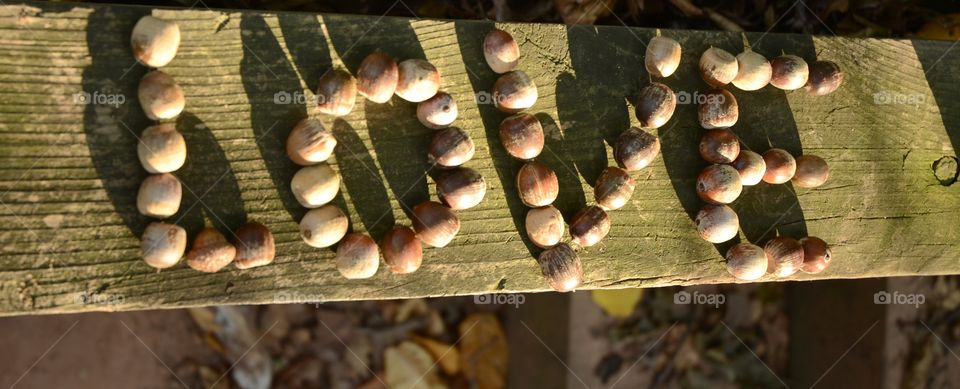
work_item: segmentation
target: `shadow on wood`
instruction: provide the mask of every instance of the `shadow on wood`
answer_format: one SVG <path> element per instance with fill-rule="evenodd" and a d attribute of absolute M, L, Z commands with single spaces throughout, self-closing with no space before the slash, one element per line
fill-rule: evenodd
<path fill-rule="evenodd" d="M 250 120 L 257 146 L 284 207 L 294 221 L 298 222 L 306 212 L 305 208 L 298 203 L 290 188 L 291 179 L 299 168 L 286 156 L 285 147 L 286 138 L 295 124 L 307 115 L 306 98 L 303 94 L 299 79 L 271 29 L 260 15 L 244 14 L 240 23 L 241 37 L 244 48 L 240 69 L 243 85 L 250 103 Z"/>
<path fill-rule="evenodd" d="M 358 95 L 357 105 L 363 104 L 367 129 L 377 160 L 392 194 L 408 217 L 412 217 L 412 207 L 430 199 L 426 173 L 430 168 L 426 155 L 434 131 L 423 126 L 416 117 L 416 103 L 407 102 L 395 94 L 387 104 L 376 104 Z M 328 29 L 334 47 L 351 73 L 355 74 L 365 56 L 377 50 L 383 51 L 398 61 L 417 58 L 425 60 L 425 55 L 418 39 L 408 20 L 398 19 L 369 20 L 364 23 L 350 23 L 344 18 L 327 18 Z M 389 39 L 363 39 L 364 32 L 374 28 L 392 30 Z M 385 226 L 368 226 L 373 230 L 384 234 L 395 222 L 391 218 L 383 218 Z M 371 165 L 370 174 L 376 174 L 375 166 Z"/>
<path fill-rule="evenodd" d="M 136 63 L 129 46 L 129 35 L 105 34 L 98 28 L 89 28 L 86 34 L 87 49 L 90 54 L 90 64 L 82 71 L 82 96 L 87 99 L 83 114 L 83 128 L 92 163 L 111 203 L 123 222 L 138 239 L 151 220 L 138 212 L 136 201 L 139 186 L 148 173 L 141 167 L 137 154 L 139 132 L 151 124 L 142 111 L 137 96 L 137 90 L 140 79 L 148 69 Z M 88 18 L 88 26 L 111 26 L 114 30 L 130 32 L 138 18 L 149 13 L 149 9 L 138 9 L 138 17 L 118 18 L 108 12 L 108 8 L 95 8 Z M 126 103 L 116 106 L 93 103 L 91 97 L 103 94 L 124 96 Z"/>
<path fill-rule="evenodd" d="M 243 206 L 243 202 L 236 178 L 224 151 L 210 129 L 200 119 L 190 112 L 184 112 L 177 119 L 177 129 L 185 138 L 187 150 L 187 160 L 183 167 L 175 173 L 182 183 L 183 189 L 183 199 L 180 210 L 172 219 L 187 230 L 189 236 L 194 236 L 207 224 L 206 219 L 211 227 L 216 228 L 228 238 L 234 237 L 233 231 L 246 221 L 247 216 Z"/>
<path fill-rule="evenodd" d="M 912 40 L 912 45 L 923 67 L 926 78 L 939 110 L 944 126 L 952 144 L 954 155 L 953 163 L 956 167 L 956 158 L 960 157 L 960 95 L 957 90 L 956 75 L 956 70 L 960 65 L 954 56 L 947 56 L 947 51 L 952 50 L 956 46 L 951 46 L 946 49 L 932 41 Z M 957 180 L 957 169 L 953 168 L 952 179 L 949 174 L 936 177 L 944 185 L 953 185 Z M 946 162 L 950 155 L 944 155 L 942 160 L 932 161 L 931 166 L 936 169 L 936 164 Z"/>
<path fill-rule="evenodd" d="M 352 126 L 346 120 L 338 119 L 334 121 L 332 130 L 339 143 L 335 149 L 338 167 L 345 187 L 365 229 L 376 239 L 382 237 L 395 222 L 390 204 L 389 198 L 378 172 L 374 159 Z M 348 208 L 340 208 L 346 212 Z"/>

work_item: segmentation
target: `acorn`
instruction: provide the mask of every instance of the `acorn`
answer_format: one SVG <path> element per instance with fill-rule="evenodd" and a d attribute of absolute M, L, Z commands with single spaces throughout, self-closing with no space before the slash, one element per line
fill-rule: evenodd
<path fill-rule="evenodd" d="M 834 92 L 842 83 L 844 78 L 844 74 L 840 68 L 836 63 L 829 61 L 816 61 L 809 65 L 809 75 L 807 83 L 804 87 L 806 91 L 815 96 L 823 96 Z"/>
<path fill-rule="evenodd" d="M 745 91 L 753 91 L 758 90 L 766 86 L 770 82 L 772 75 L 772 67 L 768 60 L 763 56 L 749 49 L 737 55 L 738 70 L 737 75 L 731 82 L 738 88 Z"/>
<path fill-rule="evenodd" d="M 574 215 L 570 224 L 570 233 L 573 242 L 583 247 L 590 247 L 600 242 L 608 233 L 610 229 L 610 220 L 607 212 L 598 206 L 590 206 L 583 209 Z"/>
<path fill-rule="evenodd" d="M 766 165 L 762 156 L 755 152 L 748 150 L 741 150 L 739 154 L 731 165 L 737 170 L 741 178 L 741 184 L 744 186 L 752 186 L 757 184 L 762 181 L 766 171 Z"/>
<path fill-rule="evenodd" d="M 780 236 L 772 239 L 765 244 L 764 250 L 768 257 L 768 273 L 772 274 L 778 277 L 787 277 L 799 271 L 803 264 L 804 260 L 804 250 L 801 244 L 796 240 L 792 238 Z"/>
<path fill-rule="evenodd" d="M 151 173 L 167 173 L 175 171 L 184 165 L 186 158 L 186 146 L 184 138 L 175 128 L 172 124 L 159 124 L 145 128 L 140 136 L 137 150 L 139 159 L 144 169 Z"/>
<path fill-rule="evenodd" d="M 696 190 L 699 197 L 706 202 L 713 204 L 729 204 L 738 198 L 742 191 L 742 184 L 739 174 L 736 169 L 728 165 L 724 165 L 715 164 L 707 167 L 702 170 L 697 177 L 697 183 Z"/>
<path fill-rule="evenodd" d="M 771 60 L 772 74 L 770 84 L 782 90 L 793 90 L 801 88 L 807 83 L 809 75 L 809 69 L 807 64 L 802 58 L 792 55 L 782 55 Z"/>
<path fill-rule="evenodd" d="M 726 90 L 715 90 L 705 93 L 704 97 L 698 108 L 698 115 L 700 126 L 705 129 L 714 129 L 731 127 L 736 124 L 739 115 L 738 108 L 738 104 L 733 94 Z"/>
<path fill-rule="evenodd" d="M 579 258 L 576 253 L 570 246 L 565 243 L 561 243 L 541 253 L 538 258 L 542 273 L 550 286 L 555 290 L 559 292 L 566 292 L 571 291 L 581 284 L 582 280 L 582 266 Z"/>
<path fill-rule="evenodd" d="M 421 241 L 426 244 L 433 247 L 444 247 L 449 244 L 459 231 L 461 226 L 459 218 L 447 207 L 439 203 L 431 201 L 426 201 L 414 207 L 413 212 L 413 227 Z"/>
<path fill-rule="evenodd" d="M 463 164 L 470 160 L 475 154 L 475 146 L 473 141 L 469 135 L 464 131 L 458 128 L 448 128 L 436 132 L 428 148 L 428 155 L 430 162 L 446 167 L 455 167 Z"/>
<path fill-rule="evenodd" d="M 141 253 L 144 260 L 149 266 L 159 269 L 163 269 L 171 267 L 178 263 L 183 256 L 187 243 L 187 236 L 186 232 L 182 227 L 172 224 L 161 222 L 152 222 L 145 229 L 141 239 Z"/>
<path fill-rule="evenodd" d="M 234 260 L 237 250 L 217 229 L 207 227 L 200 231 L 194 240 L 193 245 L 187 256 L 187 264 L 192 268 L 201 272 L 214 273 L 228 265 Z"/>
<path fill-rule="evenodd" d="M 423 59 L 410 59 L 402 61 L 398 65 L 399 76 L 395 92 L 396 95 L 408 101 L 417 103 L 424 101 L 435 95 L 439 90 L 441 78 L 439 70 L 429 62 Z"/>
<path fill-rule="evenodd" d="M 301 220 L 299 224 L 301 238 L 310 246 L 318 248 L 324 248 L 332 246 L 342 239 L 346 235 L 349 225 L 349 220 L 342 210 L 336 206 L 331 204 L 327 204 L 318 208 L 309 210 Z"/>
<path fill-rule="evenodd" d="M 165 66 L 174 59 L 179 47 L 181 37 L 178 25 L 174 22 L 161 19 L 148 15 L 140 18 L 134 27 L 131 36 L 131 47 L 135 58 L 143 64 L 149 67 L 157 68 Z"/>
<path fill-rule="evenodd" d="M 699 67 L 702 78 L 709 85 L 715 88 L 721 87 L 729 83 L 735 79 L 738 74 L 738 59 L 728 52 L 722 49 L 714 47 L 709 47 L 702 55 L 699 62 Z"/>
<path fill-rule="evenodd" d="M 176 214 L 179 209 L 182 197 L 182 186 L 178 179 L 170 173 L 163 173 L 150 175 L 142 182 L 137 195 L 137 207 L 140 213 L 146 216 L 162 219 Z"/>
<path fill-rule="evenodd" d="M 520 55 L 518 45 L 511 34 L 499 29 L 493 29 L 485 35 L 483 46 L 485 61 L 494 72 L 500 74 L 508 72 L 512 70 L 517 66 Z"/>
<path fill-rule="evenodd" d="M 816 274 L 820 273 L 828 267 L 832 259 L 832 253 L 827 243 L 821 239 L 816 237 L 804 237 L 799 242 L 803 248 L 804 255 L 803 263 L 800 270 L 809 274 Z"/>
<path fill-rule="evenodd" d="M 650 39 L 647 45 L 645 56 L 645 68 L 652 76 L 661 78 L 668 77 L 674 73 L 679 66 L 681 58 L 681 47 L 678 42 L 670 38 L 657 36 Z"/>
<path fill-rule="evenodd" d="M 391 272 L 398 274 L 406 274 L 414 272 L 421 266 L 423 253 L 422 246 L 413 230 L 408 227 L 398 225 L 386 234 L 381 241 L 381 246 L 384 259 Z"/>
<path fill-rule="evenodd" d="M 733 162 L 738 156 L 740 152 L 740 147 L 739 140 L 733 132 L 727 129 L 715 129 L 706 131 L 702 137 L 699 146 L 699 151 L 702 158 L 708 162 L 718 164 L 727 164 Z"/>
<path fill-rule="evenodd" d="M 674 113 L 677 101 L 675 93 L 667 86 L 661 83 L 654 82 L 640 90 L 636 105 L 635 114 L 642 128 L 659 128 L 669 121 Z"/>
<path fill-rule="evenodd" d="M 351 112 L 355 104 L 357 92 L 357 83 L 353 76 L 349 73 L 340 69 L 330 69 L 320 78 L 316 95 L 317 105 L 319 112 L 335 116 L 345 116 Z"/>
<path fill-rule="evenodd" d="M 419 103 L 417 107 L 417 117 L 422 124 L 427 127 L 433 129 L 441 129 L 449 127 L 455 120 L 458 114 L 458 108 L 456 102 L 451 95 L 445 92 L 439 92 L 432 97 Z"/>
<path fill-rule="evenodd" d="M 595 185 L 594 190 L 595 199 L 598 204 L 606 210 L 615 210 L 621 208 L 628 202 L 634 191 L 637 182 L 624 169 L 607 166 L 601 173 Z"/>
<path fill-rule="evenodd" d="M 792 179 L 793 185 L 802 188 L 815 188 L 824 184 L 829 177 L 829 168 L 826 162 L 820 157 L 813 155 L 803 155 L 796 158 L 795 162 L 796 166 L 796 170 Z"/>
<path fill-rule="evenodd" d="M 748 243 L 738 243 L 730 248 L 727 252 L 726 257 L 726 266 L 729 273 L 739 280 L 750 281 L 761 278 L 766 273 L 768 265 L 768 258 L 762 247 Z"/>
<path fill-rule="evenodd" d="M 527 213 L 525 220 L 525 226 L 528 237 L 533 244 L 541 248 L 549 248 L 554 246 L 559 243 L 563 236 L 564 232 L 564 220 L 560 211 L 551 205 L 537 208 L 531 208 Z"/>
<path fill-rule="evenodd" d="M 274 238 L 270 230 L 262 224 L 255 222 L 247 222 L 239 227 L 235 233 L 235 245 L 237 252 L 235 259 L 235 264 L 238 269 L 245 269 L 265 265 L 270 263 L 274 260 L 275 254 L 275 243 Z"/>
<path fill-rule="evenodd" d="M 539 121 L 534 115 L 527 113 L 520 113 L 506 118 L 501 123 L 499 127 L 499 138 L 502 144 L 508 153 L 515 158 L 523 160 L 529 160 L 538 156 L 542 151 L 544 146 L 545 138 L 543 129 Z"/>
<path fill-rule="evenodd" d="M 493 97 L 497 108 L 502 111 L 508 113 L 515 113 L 524 110 L 533 106 L 538 98 L 538 93 L 536 85 L 532 79 L 525 73 L 519 70 L 514 70 L 499 77 L 493 85 Z"/>
<path fill-rule="evenodd" d="M 766 168 L 762 181 L 772 184 L 782 184 L 791 180 L 796 172 L 797 165 L 793 156 L 783 149 L 774 148 L 762 153 Z"/>
<path fill-rule="evenodd" d="M 436 180 L 436 188 L 438 196 L 443 204 L 454 210 L 461 210 L 471 208 L 479 204 L 483 199 L 486 193 L 487 185 L 482 175 L 475 170 L 463 167 L 460 167 L 440 172 Z"/>
<path fill-rule="evenodd" d="M 336 258 L 337 268 L 341 275 L 348 279 L 363 279 L 372 277 L 377 272 L 379 265 L 379 250 L 376 243 L 373 239 L 366 235 L 358 233 L 352 233 L 345 236 L 338 244 Z"/>
<path fill-rule="evenodd" d="M 357 92 L 372 102 L 381 104 L 388 102 L 395 92 L 398 84 L 399 76 L 398 64 L 388 55 L 380 51 L 375 51 L 364 58 L 357 71 Z"/>
<path fill-rule="evenodd" d="M 738 216 L 734 210 L 728 206 L 724 205 L 715 205 L 707 204 L 702 207 L 697 214 L 694 220 L 700 237 L 709 242 L 717 244 L 725 242 L 737 236 L 739 228 L 739 220 Z"/>
<path fill-rule="evenodd" d="M 183 90 L 175 81 L 173 77 L 161 71 L 155 70 L 146 74 L 141 80 L 138 87 L 138 100 L 145 114 L 149 119 L 154 120 L 170 119 L 179 115 L 185 107 L 185 99 Z"/>
<path fill-rule="evenodd" d="M 524 164 L 517 173 L 517 188 L 522 202 L 529 207 L 539 207 L 548 205 L 554 202 L 559 194 L 559 185 L 557 176 L 551 168 L 544 164 L 532 161 Z"/>
<path fill-rule="evenodd" d="M 303 167 L 295 173 L 291 181 L 291 189 L 294 196 L 301 205 L 307 208 L 316 208 L 328 203 L 334 199 L 339 191 L 340 187 L 341 179 L 340 175 L 327 164 L 320 164 Z"/>
<path fill-rule="evenodd" d="M 628 171 L 636 171 L 645 168 L 656 158 L 660 151 L 661 145 L 658 137 L 643 130 L 638 128 L 632 127 L 624 132 L 619 136 L 614 149 L 614 157 L 618 165 Z"/>
<path fill-rule="evenodd" d="M 295 163 L 299 165 L 306 166 L 315 164 L 326 161 L 332 155 L 337 144 L 337 140 L 331 131 L 326 128 L 319 120 L 312 118 L 304 118 L 295 125 L 288 137 L 286 141 L 286 152 L 289 158 Z"/>

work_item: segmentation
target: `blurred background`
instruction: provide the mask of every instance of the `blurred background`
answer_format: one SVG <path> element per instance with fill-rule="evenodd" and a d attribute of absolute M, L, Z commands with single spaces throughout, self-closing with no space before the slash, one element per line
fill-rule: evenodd
<path fill-rule="evenodd" d="M 259 306 L 0 318 L 0 349 L 5 351 L 0 387 L 249 388 L 269 384 L 279 388 L 383 388 L 388 386 L 427 388 L 612 388 L 863 387 L 960 388 L 960 276 L 935 277 L 804 282 L 527 294 L 314 304 L 308 296 L 290 296 L 291 304 Z M 960 37 L 960 4 L 952 2 L 833 0 L 812 1 L 746 0 L 416 0 L 390 1 L 230 0 L 137 1 L 158 6 L 315 12 L 550 23 L 620 25 L 684 29 L 776 32 L 867 37 L 956 40 Z"/>

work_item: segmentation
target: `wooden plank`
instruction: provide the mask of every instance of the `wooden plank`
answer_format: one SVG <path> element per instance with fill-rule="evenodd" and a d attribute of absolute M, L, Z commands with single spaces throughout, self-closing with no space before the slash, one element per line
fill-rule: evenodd
<path fill-rule="evenodd" d="M 496 126 L 504 115 L 474 99 L 474 93 L 488 90 L 496 77 L 483 62 L 480 42 L 493 23 L 293 13 L 150 9 L 141 7 L 42 3 L 0 6 L 0 166 L 0 314 L 12 314 L 160 308 L 216 304 L 395 298 L 546 290 L 530 245 L 521 236 L 524 213 L 512 181 L 519 164 L 509 159 L 496 138 Z M 932 174 L 931 163 L 944 156 L 955 156 L 958 144 L 958 51 L 948 42 L 862 39 L 747 33 L 756 51 L 770 57 L 785 52 L 837 61 L 847 73 L 846 84 L 834 94 L 820 98 L 768 89 L 752 93 L 736 91 L 742 118 L 734 129 L 751 149 L 763 151 L 771 146 L 823 156 L 833 167 L 830 182 L 815 191 L 765 185 L 749 188 L 736 203 L 745 238 L 755 242 L 774 233 L 818 235 L 834 245 L 835 265 L 819 276 L 796 275 L 796 280 L 960 273 L 960 185 L 941 186 Z M 309 93 L 320 73 L 334 64 L 354 69 L 365 54 L 378 47 L 400 58 L 426 57 L 442 70 L 444 89 L 456 97 L 462 113 L 457 123 L 477 142 L 477 157 L 467 165 L 484 173 L 490 187 L 484 203 L 461 213 L 464 228 L 449 248 L 426 250 L 423 269 L 405 277 L 382 271 L 370 280 L 346 281 L 335 271 L 332 251 L 312 249 L 299 241 L 297 222 L 304 211 L 294 202 L 287 185 L 296 168 L 283 156 L 283 142 L 294 122 L 316 111 L 305 103 L 274 104 L 276 93 Z M 137 214 L 133 198 L 144 173 L 136 160 L 134 136 L 148 124 L 133 96 L 144 67 L 134 65 L 128 46 L 129 33 L 139 17 L 150 13 L 179 22 L 184 40 L 177 58 L 165 69 L 185 88 L 188 107 L 176 123 L 189 143 L 188 164 L 177 174 L 187 186 L 181 222 L 193 233 L 203 224 L 235 226 L 246 218 L 263 222 L 274 231 L 279 247 L 276 263 L 258 269 L 201 274 L 183 266 L 157 273 L 140 261 L 138 234 L 149 220 Z M 639 28 L 529 24 L 502 24 L 521 42 L 521 67 L 536 79 L 541 96 L 534 109 L 548 131 L 548 149 L 541 158 L 557 170 L 563 189 L 557 204 L 567 217 L 593 199 L 590 184 L 605 165 L 612 164 L 610 141 L 635 121 L 629 101 L 649 79 L 641 64 L 645 43 L 657 31 Z M 695 151 L 699 136 L 695 105 L 680 105 L 671 123 L 659 130 L 664 152 L 651 167 L 635 175 L 640 184 L 629 206 L 612 213 L 613 229 L 603 244 L 581 251 L 586 289 L 729 282 L 719 248 L 698 239 L 691 216 L 700 205 L 692 188 L 695 175 L 704 165 Z M 397 101 L 381 106 L 361 103 L 349 117 L 330 122 L 341 142 L 335 163 L 345 179 L 339 205 L 349 208 L 353 229 L 378 235 L 394 223 L 410 223 L 397 198 L 409 206 L 435 195 L 424 154 L 431 132 L 416 122 L 413 105 Z M 744 37 L 726 32 L 662 31 L 680 41 L 685 49 L 680 71 L 665 82 L 678 92 L 691 94 L 705 89 L 695 72 L 699 53 L 712 44 L 739 53 Z M 125 95 L 124 104 L 77 104 L 74 95 Z"/>

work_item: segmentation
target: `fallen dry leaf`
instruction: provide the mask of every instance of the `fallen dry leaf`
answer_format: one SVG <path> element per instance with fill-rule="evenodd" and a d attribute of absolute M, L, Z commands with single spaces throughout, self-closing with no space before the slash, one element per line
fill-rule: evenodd
<path fill-rule="evenodd" d="M 413 340 L 427 350 L 445 373 L 450 376 L 456 375 L 460 370 L 460 357 L 459 352 L 455 346 L 424 337 L 414 336 Z"/>
<path fill-rule="evenodd" d="M 642 296 L 643 290 L 638 288 L 632 288 L 628 289 L 595 290 L 591 291 L 592 300 L 608 315 L 615 318 L 625 318 L 630 316 L 633 312 L 636 305 L 640 300 Z"/>
<path fill-rule="evenodd" d="M 496 316 L 490 313 L 474 313 L 467 316 L 459 325 L 461 360 L 462 370 L 467 379 L 475 383 L 477 389 L 497 389 L 505 387 L 509 356 L 508 346 L 499 321 Z"/>
<path fill-rule="evenodd" d="M 432 389 L 447 388 L 433 370 L 434 360 L 424 348 L 411 341 L 405 341 L 396 346 L 387 348 L 384 355 L 385 359 L 385 367 L 384 380 L 387 386 L 393 389 Z"/>

